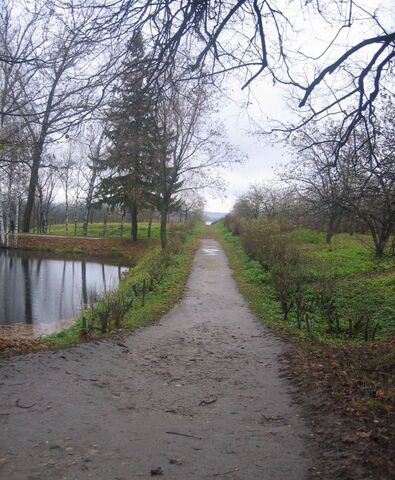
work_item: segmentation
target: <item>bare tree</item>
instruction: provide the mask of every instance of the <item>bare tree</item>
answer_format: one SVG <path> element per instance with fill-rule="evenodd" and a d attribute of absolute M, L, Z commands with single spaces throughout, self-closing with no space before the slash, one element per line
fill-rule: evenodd
<path fill-rule="evenodd" d="M 177 199 L 179 206 L 178 208 L 180 216 L 180 221 L 186 222 L 194 218 L 198 218 L 203 219 L 203 212 L 205 201 L 203 197 L 199 193 L 195 191 L 188 191 L 181 192 Z"/>
<path fill-rule="evenodd" d="M 292 186 L 295 192 L 300 204 L 304 205 L 304 214 L 318 217 L 326 230 L 326 240 L 329 245 L 334 235 L 338 230 L 345 213 L 345 199 L 348 195 L 348 183 L 344 182 L 344 178 L 334 164 L 333 150 L 331 145 L 335 142 L 337 129 L 333 126 L 329 126 L 323 134 L 317 124 L 312 124 L 297 132 L 292 141 L 293 150 L 296 154 L 296 159 L 290 164 L 283 168 L 280 175 L 283 180 Z"/>
<path fill-rule="evenodd" d="M 250 186 L 247 192 L 238 198 L 233 208 L 233 214 L 238 217 L 243 218 L 254 219 L 265 218 L 269 219 L 285 213 L 285 201 L 286 193 L 284 189 L 278 185 L 261 182 Z"/>
<path fill-rule="evenodd" d="M 102 100 L 109 80 L 106 75 L 111 65 L 104 52 L 107 45 L 98 42 L 97 35 L 88 35 L 84 28 L 90 24 L 92 10 L 85 10 L 78 15 L 62 15 L 59 10 L 50 5 L 43 5 L 34 17 L 34 30 L 31 34 L 28 44 L 32 52 L 38 60 L 31 67 L 31 62 L 7 64 L 7 68 L 13 72 L 12 82 L 12 111 L 4 112 L 7 117 L 16 117 L 23 121 L 24 128 L 28 130 L 31 141 L 30 178 L 24 215 L 23 231 L 29 230 L 35 195 L 44 149 L 47 144 L 67 135 L 87 118 Z M 11 12 L 7 18 L 10 31 L 13 23 L 18 25 L 17 14 L 29 13 L 21 4 L 17 12 Z M 18 90 L 24 94 L 18 95 Z M 24 31 L 28 33 L 27 26 Z"/>
<path fill-rule="evenodd" d="M 395 145 L 394 141 L 395 129 L 394 107 L 393 99 L 386 104 L 380 115 L 380 122 L 376 126 L 380 128 L 380 133 L 375 144 L 371 144 L 368 140 L 365 144 L 365 148 L 355 150 L 355 142 L 348 144 L 348 154 L 344 153 L 339 159 L 338 170 L 342 176 L 343 182 L 347 184 L 348 195 L 345 199 L 344 205 L 347 210 L 353 213 L 369 227 L 375 247 L 376 258 L 382 258 L 389 239 L 394 230 L 395 222 Z M 362 130 L 353 134 L 366 138 L 366 132 Z"/>
<path fill-rule="evenodd" d="M 212 99 L 208 85 L 200 81 L 187 85 L 176 85 L 163 96 L 157 106 L 157 129 L 155 141 L 156 149 L 153 156 L 150 173 L 151 187 L 151 194 L 161 217 L 161 242 L 162 248 L 166 248 L 167 242 L 167 219 L 173 203 L 181 192 L 192 190 L 196 191 L 207 188 L 219 188 L 221 182 L 218 176 L 218 167 L 230 164 L 241 159 L 235 156 L 235 151 L 223 138 L 220 125 L 213 126 L 210 121 Z"/>
<path fill-rule="evenodd" d="M 51 213 L 59 184 L 59 178 L 56 167 L 52 166 L 42 170 L 38 181 L 36 195 L 36 200 L 35 204 L 37 220 L 37 229 L 39 233 L 46 234 L 48 233 L 50 211 Z"/>
<path fill-rule="evenodd" d="M 93 205 L 95 190 L 98 184 L 99 178 L 99 173 L 107 153 L 108 141 L 105 131 L 105 123 L 96 121 L 90 124 L 87 129 L 88 164 L 86 166 L 85 178 L 87 187 L 86 191 L 84 212 L 83 229 L 83 235 L 87 237 L 89 220 Z"/>
<path fill-rule="evenodd" d="M 292 182 L 303 200 L 327 220 L 327 240 L 330 241 L 343 215 L 356 217 L 368 227 L 371 233 L 377 258 L 383 257 L 387 243 L 394 228 L 395 222 L 395 123 L 393 111 L 394 102 L 392 95 L 383 98 L 375 114 L 374 124 L 368 123 L 356 129 L 335 163 L 333 150 L 327 146 L 331 143 L 337 143 L 342 128 L 333 123 L 323 132 L 316 127 L 313 131 L 306 130 L 298 135 L 294 145 L 298 147 L 298 160 L 283 173 L 283 177 Z M 373 136 L 369 134 L 369 128 L 374 128 L 379 134 L 372 143 Z"/>
<path fill-rule="evenodd" d="M 244 88 L 260 75 L 267 74 L 277 83 L 289 86 L 295 93 L 302 118 L 298 123 L 286 128 L 293 130 L 312 120 L 325 117 L 329 114 L 343 115 L 342 129 L 334 151 L 336 158 L 356 127 L 371 116 L 378 93 L 386 83 L 385 79 L 393 67 L 395 39 L 393 24 L 388 29 L 385 24 L 391 13 L 372 5 L 366 6 L 354 0 L 290 2 L 286 0 L 238 0 L 234 2 L 211 0 L 200 2 L 193 0 L 174 0 L 144 1 L 116 0 L 108 4 L 91 1 L 101 11 L 96 27 L 105 35 L 127 36 L 131 30 L 145 29 L 150 32 L 153 40 L 152 65 L 152 80 L 160 84 L 179 67 L 181 58 L 184 65 L 184 78 L 193 78 L 223 74 L 227 72 L 242 72 L 244 76 Z M 326 34 L 321 33 L 322 49 L 319 53 L 305 47 L 300 39 L 301 31 L 313 31 L 317 24 Z M 185 56 L 185 47 L 189 47 L 189 54 Z"/>

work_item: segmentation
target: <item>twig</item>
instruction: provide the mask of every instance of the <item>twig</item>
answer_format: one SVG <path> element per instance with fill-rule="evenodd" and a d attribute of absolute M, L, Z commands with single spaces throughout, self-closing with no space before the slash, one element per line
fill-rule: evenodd
<path fill-rule="evenodd" d="M 216 396 L 214 399 L 210 400 L 202 400 L 199 404 L 199 406 L 204 406 L 215 403 L 216 402 L 218 398 Z"/>
<path fill-rule="evenodd" d="M 30 405 L 22 405 L 20 404 L 20 400 L 19 397 L 16 401 L 16 407 L 20 408 L 27 409 L 31 408 L 37 404 L 35 403 L 34 403 Z"/>
<path fill-rule="evenodd" d="M 167 434 L 177 435 L 189 438 L 193 438 L 197 439 L 202 440 L 202 437 L 197 437 L 199 436 L 192 435 L 176 432 L 170 431 L 164 432 Z"/>
<path fill-rule="evenodd" d="M 234 469 L 224 472 L 220 473 L 216 473 L 212 474 L 213 477 L 222 476 L 222 475 L 226 475 L 239 471 L 239 467 L 235 467 Z"/>

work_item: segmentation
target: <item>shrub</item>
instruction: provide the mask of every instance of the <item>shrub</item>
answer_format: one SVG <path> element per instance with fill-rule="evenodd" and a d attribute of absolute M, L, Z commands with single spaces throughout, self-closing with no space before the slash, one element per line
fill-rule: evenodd
<path fill-rule="evenodd" d="M 144 306 L 147 294 L 155 288 L 162 280 L 166 270 L 172 261 L 172 255 L 181 252 L 189 230 L 192 225 L 186 224 L 172 226 L 169 241 L 169 247 L 165 250 L 155 248 L 149 251 L 143 259 L 121 282 L 117 291 L 105 296 L 99 301 L 91 302 L 90 308 L 83 313 L 81 317 L 82 322 L 81 327 L 81 336 L 86 337 L 95 331 L 99 331 L 104 334 L 111 330 L 121 328 L 123 319 L 126 314 L 133 306 L 137 300 L 141 301 L 141 305 Z"/>

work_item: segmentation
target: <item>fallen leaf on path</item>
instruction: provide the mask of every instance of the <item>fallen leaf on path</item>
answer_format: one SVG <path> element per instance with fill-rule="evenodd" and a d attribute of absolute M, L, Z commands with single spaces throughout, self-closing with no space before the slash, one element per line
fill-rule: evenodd
<path fill-rule="evenodd" d="M 0 455 L 0 465 L 2 465 L 4 464 L 11 459 L 14 455 L 13 453 L 5 453 L 7 454 Z"/>
<path fill-rule="evenodd" d="M 216 396 L 215 398 L 208 400 L 202 400 L 199 404 L 199 406 L 204 406 L 209 405 L 215 403 L 218 399 Z"/>
<path fill-rule="evenodd" d="M 352 444 L 356 442 L 356 437 L 351 435 L 344 437 L 342 440 L 343 443 L 346 444 Z"/>

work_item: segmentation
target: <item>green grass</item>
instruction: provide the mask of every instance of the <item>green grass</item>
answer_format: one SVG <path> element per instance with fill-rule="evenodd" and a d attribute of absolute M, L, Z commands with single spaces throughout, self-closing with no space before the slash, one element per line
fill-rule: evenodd
<path fill-rule="evenodd" d="M 93 333 L 94 338 L 104 338 L 116 332 L 128 332 L 150 324 L 161 318 L 169 310 L 182 298 L 186 282 L 189 275 L 194 255 L 202 229 L 199 225 L 189 235 L 181 253 L 173 254 L 160 282 L 154 285 L 153 290 L 147 293 L 145 297 L 144 306 L 141 297 L 137 299 L 125 314 L 121 323 L 121 328 L 105 334 Z M 80 336 L 83 328 L 84 313 L 72 327 L 59 333 L 46 337 L 45 341 L 51 348 L 65 348 L 80 342 L 84 338 Z M 139 266 L 131 271 L 127 278 L 123 280 L 115 294 L 121 297 L 126 298 L 132 294 L 130 286 L 145 273 L 144 259 Z M 153 249 L 148 253 L 147 258 L 151 255 L 153 257 L 158 255 L 158 249 Z"/>
<path fill-rule="evenodd" d="M 292 242 L 298 244 L 304 253 L 303 273 L 306 280 L 304 291 L 305 298 L 312 304 L 310 317 L 312 332 L 308 333 L 306 328 L 297 329 L 295 311 L 291 313 L 288 322 L 284 321 L 277 295 L 271 280 L 271 274 L 263 270 L 259 262 L 252 260 L 243 250 L 240 237 L 234 236 L 220 223 L 215 228 L 216 235 L 224 246 L 242 293 L 246 296 L 257 315 L 267 323 L 280 330 L 290 332 L 306 338 L 312 336 L 326 343 L 364 342 L 365 328 L 357 326 L 359 321 L 368 322 L 370 331 L 378 324 L 374 340 L 385 340 L 395 335 L 395 281 L 394 260 L 389 258 L 377 262 L 368 236 L 358 235 L 351 236 L 342 234 L 336 235 L 331 246 L 326 244 L 324 235 L 307 229 L 296 229 L 287 234 Z M 333 282 L 335 303 L 340 320 L 341 332 L 330 331 L 319 306 L 320 285 L 326 280 Z M 357 329 L 355 335 L 350 335 L 350 321 Z"/>
<path fill-rule="evenodd" d="M 121 238 L 121 223 L 107 223 L 107 229 L 104 236 L 104 223 L 95 223 L 93 224 L 89 224 L 88 229 L 88 237 Z M 58 235 L 67 236 L 74 237 L 74 224 L 69 224 L 69 231 L 67 235 L 65 224 L 61 224 L 57 225 L 51 225 L 49 228 L 48 234 L 53 235 Z M 148 222 L 142 222 L 138 224 L 138 239 L 146 239 L 148 231 Z M 160 223 L 152 223 L 151 238 L 154 239 L 160 239 Z M 130 224 L 125 224 L 122 238 L 129 239 L 131 236 L 131 229 Z M 82 223 L 77 223 L 77 236 L 82 238 Z"/>

